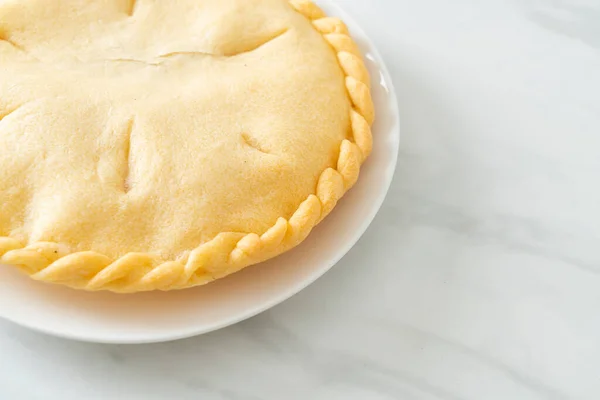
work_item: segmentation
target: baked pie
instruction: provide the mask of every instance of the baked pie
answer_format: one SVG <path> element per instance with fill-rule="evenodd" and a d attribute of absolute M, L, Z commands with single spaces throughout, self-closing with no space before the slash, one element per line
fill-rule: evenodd
<path fill-rule="evenodd" d="M 368 73 L 358 49 L 342 20 L 326 16 L 318 6 L 307 0 L 0 0 L 0 264 L 15 266 L 34 279 L 87 290 L 126 292 L 179 289 L 205 284 L 285 252 L 302 242 L 358 178 L 360 166 L 371 151 L 374 114 Z"/>

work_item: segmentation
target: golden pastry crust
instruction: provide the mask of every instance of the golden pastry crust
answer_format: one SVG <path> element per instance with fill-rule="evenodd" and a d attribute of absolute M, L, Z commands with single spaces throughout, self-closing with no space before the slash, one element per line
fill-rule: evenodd
<path fill-rule="evenodd" d="M 289 217 L 280 216 L 272 226 L 261 229 L 264 222 L 256 223 L 257 233 L 227 231 L 215 234 L 191 251 L 182 251 L 174 245 L 172 252 L 165 256 L 156 252 L 129 252 L 122 256 L 91 251 L 82 251 L 60 241 L 35 241 L 35 235 L 29 232 L 24 240 L 19 230 L 12 229 L 7 236 L 2 236 L 2 221 L 20 219 L 23 224 L 29 222 L 22 209 L 8 216 L 10 209 L 0 209 L 0 262 L 17 266 L 34 279 L 87 290 L 106 290 L 125 293 L 154 290 L 172 290 L 205 284 L 233 273 L 245 267 L 274 257 L 296 246 L 304 240 L 315 226 L 330 213 L 338 201 L 357 181 L 361 164 L 370 153 L 372 146 L 371 126 L 374 119 L 374 108 L 370 93 L 369 75 L 356 45 L 343 22 L 335 18 L 327 17 L 317 5 L 307 0 L 289 0 L 289 6 L 311 22 L 312 26 L 334 50 L 345 81 L 348 132 L 338 132 L 330 138 L 329 143 L 338 137 L 337 151 L 331 152 L 338 159 L 327 166 L 326 156 L 321 162 L 327 167 L 315 178 L 316 186 Z M 131 172 L 126 166 L 116 178 L 107 173 L 106 180 L 125 185 L 120 190 L 127 192 L 127 186 L 137 184 L 136 177 L 130 178 Z M 18 53 L 19 58 L 33 56 L 21 54 L 17 44 L 10 41 L 0 24 L 0 37 L 13 49 L 3 52 L 0 44 L 0 57 Z M 242 143 L 264 153 L 269 152 L 260 141 L 250 135 L 242 135 Z M 217 49 L 223 57 L 241 53 L 236 49 L 229 49 L 224 45 Z M 247 44 L 246 52 L 254 51 L 264 45 L 263 40 Z M 0 116 L 9 115 L 14 105 L 6 105 L 0 111 Z M 0 93 L 10 90 L 7 83 L 0 80 Z M 136 121 L 132 119 L 124 127 L 130 134 Z M 264 174 L 283 167 L 279 160 Z M 270 40 L 286 34 L 288 27 L 278 31 Z M 141 62 L 151 63 L 145 60 L 119 60 L 125 64 Z M 164 56 L 177 58 L 187 52 L 181 51 Z M 126 2 L 133 7 L 129 10 L 132 14 L 138 5 L 133 2 Z M 101 162 L 97 162 L 99 174 L 103 173 Z M 10 190 L 0 185 L 0 192 Z M 311 185 L 308 177 L 304 186 Z M 178 256 L 168 260 L 171 253 Z M 0 13 L 4 4 L 0 0 Z M 9 221 L 6 226 L 13 227 Z M 327 141 L 322 147 L 327 148 Z M 249 221 L 246 226 L 253 226 Z"/>

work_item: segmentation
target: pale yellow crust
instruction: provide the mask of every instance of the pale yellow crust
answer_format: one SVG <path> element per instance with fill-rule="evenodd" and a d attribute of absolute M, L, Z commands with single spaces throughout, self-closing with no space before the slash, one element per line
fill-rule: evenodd
<path fill-rule="evenodd" d="M 140 253 L 129 253 L 115 261 L 106 256 L 92 251 L 68 253 L 68 249 L 58 243 L 38 242 L 24 247 L 22 243 L 12 237 L 0 237 L 0 263 L 16 266 L 36 280 L 61 284 L 80 289 L 91 290 L 106 290 L 124 293 L 144 291 L 181 289 L 204 284 L 231 274 L 248 266 L 274 257 L 300 244 L 309 234 L 313 228 L 331 212 L 339 200 L 357 181 L 361 164 L 370 153 L 372 148 L 371 126 L 375 116 L 368 73 L 356 43 L 352 40 L 344 23 L 338 19 L 329 17 L 315 4 L 308 0 L 290 0 L 290 5 L 298 12 L 311 20 L 314 27 L 336 51 L 340 65 L 346 76 L 347 91 L 353 106 L 350 117 L 353 137 L 342 141 L 336 168 L 327 168 L 320 176 L 315 193 L 308 196 L 289 220 L 280 217 L 275 224 L 262 235 L 225 232 L 174 261 L 162 262 L 152 255 Z"/>

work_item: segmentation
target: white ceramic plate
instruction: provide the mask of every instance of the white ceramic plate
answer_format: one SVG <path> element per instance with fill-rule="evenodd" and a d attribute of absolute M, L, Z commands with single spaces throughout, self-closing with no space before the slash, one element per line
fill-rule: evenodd
<path fill-rule="evenodd" d="M 361 171 L 359 182 L 344 198 L 329 217 L 296 249 L 266 263 L 251 267 L 229 277 L 206 286 L 177 292 L 119 295 L 108 293 L 88 293 L 35 282 L 19 274 L 12 267 L 0 266 L 0 316 L 17 324 L 52 335 L 84 341 L 107 343 L 145 343 L 166 341 L 189 337 L 219 329 L 249 318 L 278 304 L 302 290 L 334 266 L 354 245 L 369 226 L 382 204 L 391 182 L 396 165 L 399 142 L 399 119 L 395 95 L 389 74 L 379 54 L 361 29 L 336 6 L 327 1 L 319 2 L 329 15 L 342 17 L 348 25 L 366 57 L 373 80 L 373 93 L 377 111 L 377 121 L 374 127 L 374 151 Z"/>

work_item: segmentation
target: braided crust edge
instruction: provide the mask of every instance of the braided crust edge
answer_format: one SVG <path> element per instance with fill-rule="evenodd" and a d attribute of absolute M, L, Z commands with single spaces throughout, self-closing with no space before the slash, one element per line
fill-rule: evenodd
<path fill-rule="evenodd" d="M 93 291 L 102 290 L 124 293 L 157 290 L 174 290 L 205 284 L 281 254 L 301 243 L 309 234 L 313 228 L 331 212 L 339 200 L 357 181 L 361 164 L 372 151 L 371 127 L 375 116 L 370 90 L 369 74 L 356 44 L 349 35 L 346 25 L 340 19 L 328 17 L 312 0 L 289 0 L 291 6 L 311 21 L 314 27 L 335 50 L 341 67 L 346 76 L 346 86 L 352 105 L 350 119 L 352 130 L 352 140 L 342 140 L 336 169 L 328 168 L 320 176 L 315 193 L 308 196 L 289 220 L 281 218 L 264 234 L 222 233 L 175 261 L 162 262 L 151 255 L 143 253 L 129 253 L 115 261 L 104 255 L 90 251 L 70 253 L 60 243 L 40 242 L 24 247 L 22 243 L 10 237 L 0 237 L 0 263 L 14 265 L 35 280 L 66 285 L 75 288 Z"/>

